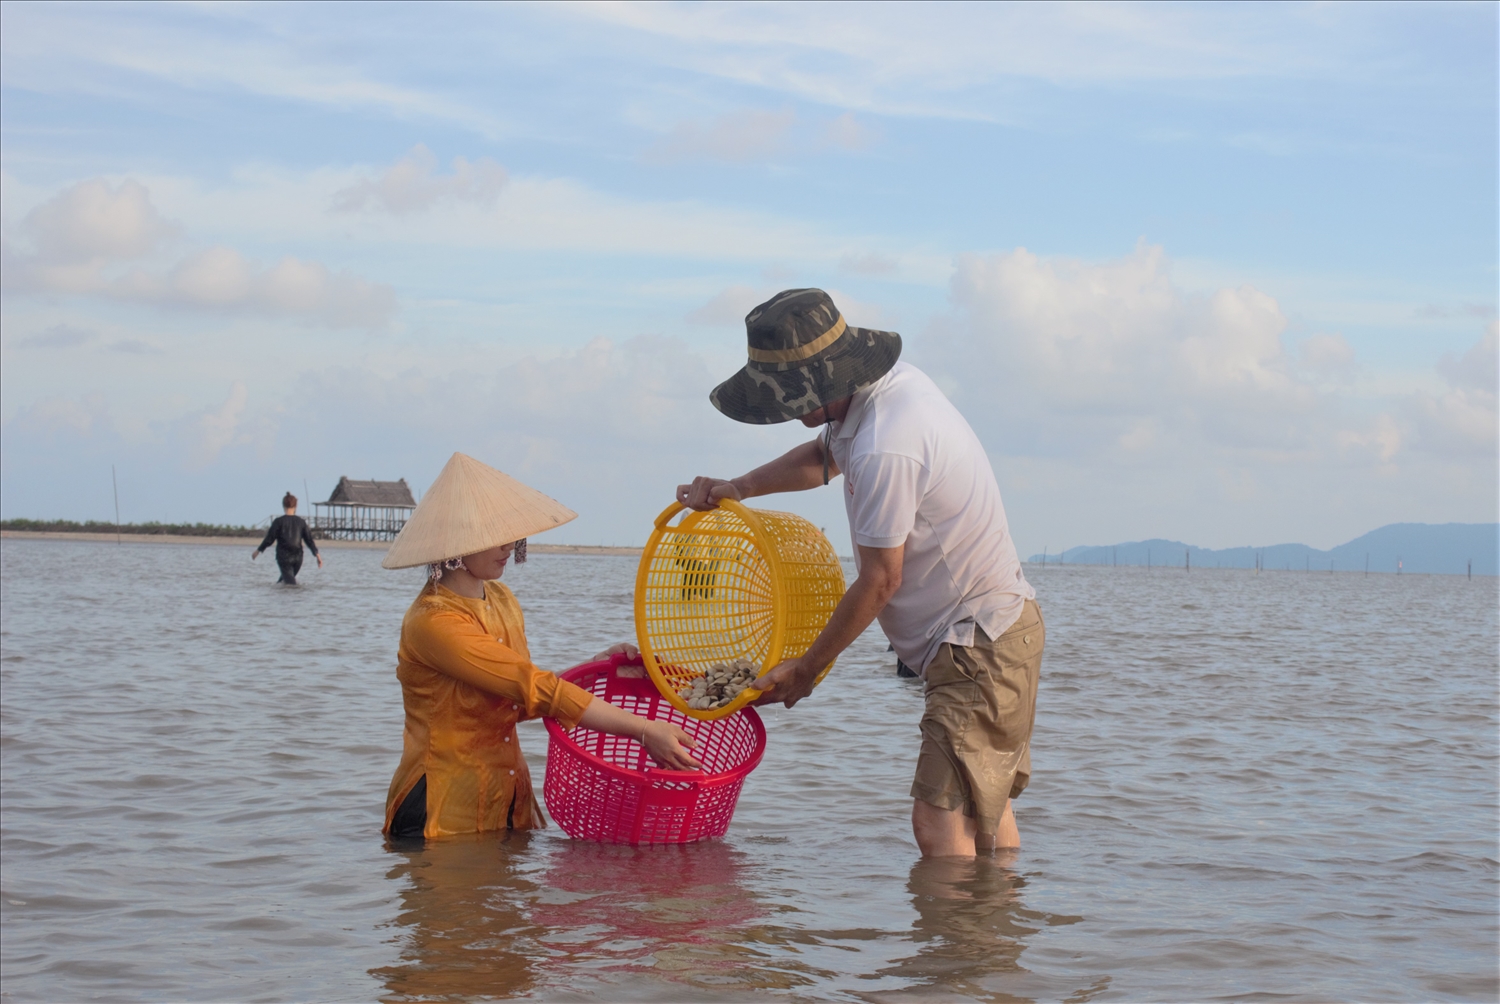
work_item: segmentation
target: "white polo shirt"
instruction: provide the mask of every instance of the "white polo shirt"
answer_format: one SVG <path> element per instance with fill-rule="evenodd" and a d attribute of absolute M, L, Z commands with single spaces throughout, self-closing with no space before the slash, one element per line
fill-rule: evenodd
<path fill-rule="evenodd" d="M 995 640 L 1020 617 L 1024 603 L 1036 594 L 1023 575 L 993 471 L 982 445 L 968 423 L 928 376 L 909 364 L 900 361 L 882 379 L 855 394 L 844 422 L 834 423 L 831 453 L 844 477 L 843 494 L 854 544 L 880 548 L 904 546 L 902 585 L 879 616 L 880 624 L 902 662 L 922 674 L 942 643 L 972 646 L 977 625 Z"/>

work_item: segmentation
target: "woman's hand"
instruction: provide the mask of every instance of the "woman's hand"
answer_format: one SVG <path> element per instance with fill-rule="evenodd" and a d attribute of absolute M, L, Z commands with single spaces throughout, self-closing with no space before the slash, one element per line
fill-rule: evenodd
<path fill-rule="evenodd" d="M 666 721 L 650 720 L 635 715 L 599 697 L 594 697 L 584 709 L 577 723 L 586 728 L 639 741 L 655 761 L 664 768 L 676 770 L 699 770 L 702 766 L 687 751 L 696 745 L 695 740 L 684 730 Z"/>
<path fill-rule="evenodd" d="M 701 764 L 687 752 L 696 745 L 692 737 L 679 727 L 663 721 L 650 721 L 645 723 L 643 731 L 640 737 L 647 751 L 661 767 L 676 770 L 692 770 L 701 769 Z"/>

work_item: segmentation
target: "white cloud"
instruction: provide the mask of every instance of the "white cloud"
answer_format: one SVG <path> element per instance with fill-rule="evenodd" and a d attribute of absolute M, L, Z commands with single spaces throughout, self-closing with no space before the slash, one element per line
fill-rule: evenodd
<path fill-rule="evenodd" d="M 1500 387 L 1500 322 L 1492 320 L 1487 326 L 1484 335 L 1458 359 L 1446 354 L 1438 363 L 1438 370 L 1454 387 L 1475 389 L 1495 394 Z"/>
<path fill-rule="evenodd" d="M 489 158 L 482 157 L 472 163 L 461 156 L 454 158 L 452 173 L 446 176 L 437 175 L 437 159 L 424 145 L 418 144 L 377 178 L 362 180 L 333 193 L 333 209 L 342 212 L 354 212 L 374 207 L 399 215 L 427 210 L 443 199 L 483 206 L 492 206 L 509 179 L 503 167 Z"/>
<path fill-rule="evenodd" d="M 834 106 L 911 115 L 997 117 L 1015 102 L 976 102 L 970 95 L 975 89 L 1028 79 L 1066 86 L 1220 80 L 1236 78 L 1346 79 L 1370 75 L 1381 64 L 1381 34 L 1402 14 L 1382 15 L 1367 9 L 1312 5 L 1290 8 L 1205 8 L 1132 4 L 1096 5 L 885 5 L 857 8 L 844 4 L 750 5 L 673 5 L 627 2 L 592 4 L 570 9 L 658 42 L 652 55 L 659 61 L 741 84 L 776 90 Z"/>
<path fill-rule="evenodd" d="M 738 109 L 723 114 L 707 122 L 681 122 L 647 152 L 648 159 L 662 161 L 704 159 L 734 162 L 746 162 L 768 159 L 784 150 L 787 135 L 795 120 L 795 112 L 788 110 L 774 112 L 756 109 Z"/>
<path fill-rule="evenodd" d="M 1418 393 L 1412 396 L 1408 404 L 1421 446 L 1432 451 L 1451 456 L 1494 459 L 1500 448 L 1500 382 L 1500 322 L 1491 321 L 1482 337 L 1460 358 L 1444 357 L 1437 368 L 1451 386 L 1441 394 Z"/>
<path fill-rule="evenodd" d="M 758 288 L 745 285 L 733 285 L 721 291 L 704 304 L 686 315 L 686 320 L 692 323 L 708 325 L 742 325 L 745 317 L 755 306 L 770 298 L 774 291 L 768 288 Z"/>
<path fill-rule="evenodd" d="M 224 449 L 236 440 L 242 419 L 248 403 L 248 392 L 244 382 L 235 381 L 223 405 L 200 416 L 196 422 L 197 439 L 193 456 L 193 466 L 203 467 L 215 460 Z"/>
<path fill-rule="evenodd" d="M 846 112 L 829 121 L 824 131 L 825 140 L 832 145 L 848 150 L 855 151 L 865 149 L 875 141 L 875 132 L 858 120 L 852 112 Z"/>
<path fill-rule="evenodd" d="M 48 442 L 60 433 L 69 433 L 76 436 L 87 437 L 109 428 L 111 423 L 104 395 L 94 392 L 77 398 L 60 395 L 44 399 L 22 409 L 7 423 L 7 431 L 19 431 L 26 435 Z"/>
<path fill-rule="evenodd" d="M 1283 342 L 1287 323 L 1275 298 L 1248 285 L 1191 295 L 1174 285 L 1163 249 L 1142 244 L 1124 258 L 1102 262 L 1042 258 L 1026 251 L 961 260 L 952 284 L 959 324 L 940 326 L 926 355 L 988 443 L 999 454 L 1117 472 L 1142 463 L 1159 472 L 1161 489 L 1186 494 L 1195 469 L 1214 469 L 1237 505 L 1248 498 L 1246 486 L 1275 480 L 1276 470 L 1326 477 L 1331 470 L 1367 470 L 1372 477 L 1419 468 L 1436 477 L 1434 465 L 1465 457 L 1493 468 L 1497 453 L 1496 381 L 1500 372 L 1495 323 L 1461 359 L 1445 359 L 1442 369 L 1451 385 L 1444 393 L 1372 393 L 1354 379 L 1355 354 L 1341 335 L 1317 335 L 1304 340 L 1294 361 Z"/>
<path fill-rule="evenodd" d="M 895 274 L 899 268 L 899 263 L 893 258 L 873 252 L 859 254 L 851 253 L 841 257 L 839 267 L 845 271 L 864 276 L 878 276 Z"/>
<path fill-rule="evenodd" d="M 1334 440 L 1341 453 L 1348 458 L 1383 464 L 1389 463 L 1401 449 L 1404 439 L 1401 428 L 1391 414 L 1383 413 L 1361 426 L 1337 430 L 1334 434 Z"/>
<path fill-rule="evenodd" d="M 113 341 L 107 346 L 109 350 L 122 353 L 136 355 L 159 355 L 165 352 L 163 348 L 154 342 L 145 339 L 130 338 Z"/>
<path fill-rule="evenodd" d="M 157 305 L 223 309 L 302 317 L 339 327 L 380 327 L 387 323 L 397 307 L 394 292 L 389 286 L 288 256 L 268 267 L 248 260 L 231 247 L 217 246 L 192 252 L 166 268 L 128 265 L 129 261 L 153 254 L 176 229 L 157 213 L 144 186 L 128 179 L 113 187 L 100 178 L 73 185 L 30 211 L 18 229 L 30 239 L 32 251 L 17 249 L 7 241 L 0 249 L 4 287 L 14 291 L 85 295 Z"/>
<path fill-rule="evenodd" d="M 1302 368 L 1324 377 L 1349 377 L 1355 368 L 1355 352 L 1341 333 L 1313 335 L 1302 342 L 1300 348 L 1300 364 Z"/>
<path fill-rule="evenodd" d="M 1169 458 L 1173 451 L 1192 450 L 1178 462 L 1201 460 L 1204 452 L 1252 453 L 1273 463 L 1301 460 L 1334 446 L 1339 402 L 1298 377 L 1281 341 L 1287 323 L 1275 299 L 1252 287 L 1225 288 L 1192 296 L 1174 286 L 1164 250 L 1143 243 L 1123 259 L 1094 263 L 1071 259 L 1044 259 L 1023 249 L 1002 255 L 960 259 L 952 293 L 962 317 L 958 332 L 939 332 L 936 357 L 955 384 L 960 401 L 1023 450 L 1030 448 L 1081 458 L 1108 452 L 1112 445 Z M 994 385 L 975 380 L 975 372 L 995 375 Z"/>
<path fill-rule="evenodd" d="M 145 187 L 129 178 L 114 186 L 104 179 L 96 178 L 77 183 L 34 210 L 23 221 L 20 228 L 32 239 L 40 265 L 71 265 L 142 257 L 153 251 L 164 240 L 175 234 L 177 228 L 159 216 Z"/>
<path fill-rule="evenodd" d="M 150 100 L 139 92 L 142 80 L 190 90 L 240 92 L 345 111 L 372 111 L 400 119 L 424 119 L 453 124 L 493 138 L 506 130 L 498 118 L 483 107 L 427 89 L 379 78 L 390 75 L 390 65 L 377 65 L 374 74 L 350 61 L 348 50 L 319 51 L 316 41 L 298 28 L 280 23 L 280 13 L 250 5 L 183 5 L 177 9 L 149 10 L 104 6 L 85 12 L 47 5 L 7 6 L 0 47 L 7 84 L 43 93 L 70 92 Z M 340 22 L 340 37 L 348 40 L 348 24 Z"/>
<path fill-rule="evenodd" d="M 18 340 L 17 345 L 21 347 L 43 349 L 73 348 L 98 339 L 99 335 L 97 331 L 65 324 L 53 324 L 42 332 Z"/>

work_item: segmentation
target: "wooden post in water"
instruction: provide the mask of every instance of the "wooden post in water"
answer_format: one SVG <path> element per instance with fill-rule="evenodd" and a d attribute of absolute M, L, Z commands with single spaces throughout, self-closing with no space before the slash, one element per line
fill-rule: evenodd
<path fill-rule="evenodd" d="M 121 535 L 117 480 L 115 465 L 112 464 L 111 469 L 115 514 L 116 518 L 117 546 L 121 545 Z"/>
<path fill-rule="evenodd" d="M 1469 559 L 1467 563 L 1467 576 L 1468 580 L 1472 580 L 1472 559 Z"/>
<path fill-rule="evenodd" d="M 1369 555 L 1367 551 L 1364 573 L 1366 577 L 1368 576 L 1369 566 Z"/>
<path fill-rule="evenodd" d="M 1185 572 L 1190 572 L 1190 551 L 1185 549 Z"/>

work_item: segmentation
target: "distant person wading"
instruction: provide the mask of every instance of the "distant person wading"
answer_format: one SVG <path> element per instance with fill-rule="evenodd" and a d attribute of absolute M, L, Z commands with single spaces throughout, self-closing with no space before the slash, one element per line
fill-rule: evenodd
<path fill-rule="evenodd" d="M 273 520 L 264 539 L 252 555 L 252 561 L 274 543 L 276 547 L 276 560 L 281 572 L 280 583 L 294 585 L 303 561 L 303 543 L 311 550 L 321 569 L 323 562 L 306 521 L 296 515 L 298 499 L 288 492 L 282 501 L 285 514 Z"/>

